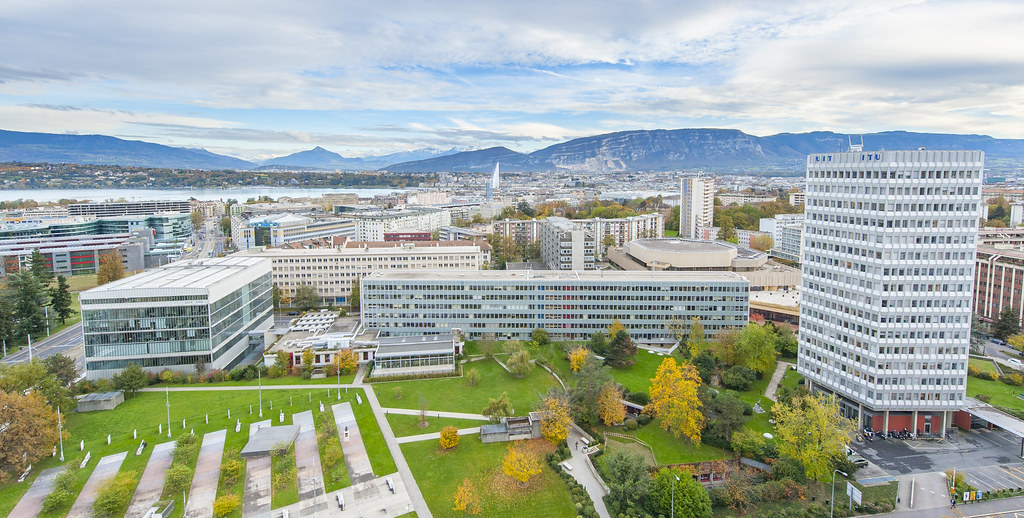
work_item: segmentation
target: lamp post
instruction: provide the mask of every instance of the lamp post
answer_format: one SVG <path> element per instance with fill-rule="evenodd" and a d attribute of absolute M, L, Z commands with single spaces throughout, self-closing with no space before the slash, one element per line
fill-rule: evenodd
<path fill-rule="evenodd" d="M 169 415 L 169 407 L 170 409 L 169 400 L 169 389 L 165 386 L 165 397 L 167 413 L 167 425 L 168 423 L 167 430 L 168 430 L 167 435 L 168 438 L 171 438 L 171 427 Z"/>
<path fill-rule="evenodd" d="M 64 455 L 62 439 L 62 428 L 60 408 L 58 406 L 57 410 L 58 418 L 58 434 L 60 446 L 60 461 L 62 462 L 65 460 Z"/>
<path fill-rule="evenodd" d="M 674 518 L 674 490 L 676 483 L 681 480 L 677 475 L 673 474 L 674 480 L 670 482 L 672 483 L 671 500 L 671 509 L 670 513 L 672 518 Z"/>
<path fill-rule="evenodd" d="M 259 390 L 259 403 L 260 407 L 259 412 L 259 417 L 261 418 L 263 417 L 262 400 L 262 391 L 261 376 L 260 371 L 261 370 L 257 369 L 258 376 Z"/>
<path fill-rule="evenodd" d="M 312 478 L 314 486 L 313 489 L 314 510 L 313 517 L 316 518 L 317 516 L 317 486 L 318 480 L 315 476 Z"/>
<path fill-rule="evenodd" d="M 337 390 L 337 398 L 340 402 L 341 397 L 340 394 L 340 367 L 336 369 L 337 379 L 337 385 L 338 383 Z M 337 354 L 336 357 L 337 359 Z"/>
<path fill-rule="evenodd" d="M 830 518 L 833 518 L 834 508 L 834 497 L 835 489 L 834 485 L 836 473 L 839 473 L 846 477 L 850 476 L 845 472 L 836 469 L 833 471 L 832 478 L 831 498 L 830 503 Z"/>

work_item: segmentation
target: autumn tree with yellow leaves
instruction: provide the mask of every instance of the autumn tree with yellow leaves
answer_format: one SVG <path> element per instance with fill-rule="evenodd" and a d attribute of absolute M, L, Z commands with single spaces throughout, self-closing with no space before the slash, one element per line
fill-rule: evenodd
<path fill-rule="evenodd" d="M 479 497 L 474 486 L 469 478 L 465 478 L 457 490 L 454 499 L 454 504 L 452 509 L 455 511 L 462 511 L 467 515 L 475 515 L 481 513 L 481 507 L 479 501 Z"/>
<path fill-rule="evenodd" d="M 590 352 L 587 348 L 578 346 L 568 352 L 568 358 L 570 363 L 570 367 L 573 372 L 579 372 L 588 359 Z"/>
<path fill-rule="evenodd" d="M 440 431 L 440 445 L 446 449 L 450 449 L 454 447 L 458 444 L 460 437 L 457 428 L 453 426 L 447 426 Z"/>
<path fill-rule="evenodd" d="M 556 395 L 549 395 L 543 399 L 540 410 L 543 414 L 541 425 L 541 434 L 550 441 L 556 445 L 565 440 L 568 435 L 571 424 L 570 410 L 568 401 L 563 397 Z"/>
<path fill-rule="evenodd" d="M 623 392 L 614 382 L 607 382 L 603 386 L 598 399 L 598 413 L 600 418 L 606 425 L 610 426 L 622 423 L 625 418 L 625 407 L 622 402 Z"/>
<path fill-rule="evenodd" d="M 673 357 L 667 357 L 657 369 L 655 377 L 651 379 L 650 402 L 645 407 L 644 412 L 655 417 L 662 417 L 661 427 L 676 437 L 684 435 L 697 445 L 701 443 L 701 432 L 707 419 L 701 410 L 703 405 L 698 397 L 698 388 L 701 383 L 701 379 L 697 370 L 689 363 L 679 365 Z"/>
<path fill-rule="evenodd" d="M 772 409 L 775 418 L 780 453 L 794 457 L 803 464 L 807 476 L 815 480 L 830 473 L 835 460 L 843 458 L 851 438 L 858 427 L 853 420 L 843 417 L 835 396 L 809 395 L 794 398 L 788 403 L 779 402 Z"/>
<path fill-rule="evenodd" d="M 541 473 L 541 465 L 537 458 L 529 452 L 515 444 L 510 444 L 502 462 L 502 469 L 505 474 L 517 480 L 521 487 L 525 487 L 530 479 L 534 476 Z"/>

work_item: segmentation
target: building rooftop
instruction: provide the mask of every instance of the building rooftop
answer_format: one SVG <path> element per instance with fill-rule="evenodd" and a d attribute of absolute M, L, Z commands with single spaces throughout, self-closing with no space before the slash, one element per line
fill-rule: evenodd
<path fill-rule="evenodd" d="M 231 256 L 232 257 L 175 262 L 157 269 L 150 270 L 103 285 L 91 289 L 82 293 L 82 299 L 102 297 L 104 293 L 119 290 L 166 288 L 181 288 L 206 289 L 246 269 L 260 264 L 266 261 L 269 268 L 269 262 L 265 258 L 253 257 Z"/>
<path fill-rule="evenodd" d="M 476 253 L 482 250 L 491 250 L 490 245 L 484 242 L 478 244 L 468 241 L 417 241 L 371 242 L 356 242 L 350 241 L 345 244 L 319 248 L 285 247 L 280 248 L 254 249 L 242 251 L 235 255 L 250 257 L 312 257 L 349 256 L 361 254 L 398 255 L 405 254 L 411 251 L 421 252 L 456 253 Z"/>
<path fill-rule="evenodd" d="M 123 393 L 120 391 L 109 391 L 111 392 L 92 393 L 85 396 L 78 400 L 79 402 L 98 401 L 107 401 L 115 399 L 119 395 Z"/>
<path fill-rule="evenodd" d="M 592 270 L 582 271 L 554 270 L 398 270 L 394 271 L 376 271 L 363 279 L 430 280 L 460 280 L 531 281 L 553 280 L 576 281 L 638 281 L 645 280 L 707 282 L 748 282 L 745 278 L 732 272 L 719 271 L 709 272 L 687 271 L 649 272 Z"/>
<path fill-rule="evenodd" d="M 695 252 L 718 253 L 734 248 L 720 242 L 686 239 L 667 238 L 663 239 L 639 239 L 630 242 L 630 246 L 637 246 L 657 251 L 676 252 Z"/>
<path fill-rule="evenodd" d="M 411 354 L 452 353 L 454 348 L 454 338 L 452 334 L 447 334 L 408 336 L 380 337 L 374 357 L 381 358 Z"/>

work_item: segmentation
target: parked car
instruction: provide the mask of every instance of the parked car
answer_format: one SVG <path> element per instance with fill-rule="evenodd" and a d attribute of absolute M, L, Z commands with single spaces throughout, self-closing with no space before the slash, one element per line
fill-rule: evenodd
<path fill-rule="evenodd" d="M 1020 370 L 1024 370 L 1024 362 L 1018 359 L 1014 358 L 1010 358 L 1005 361 L 1015 369 Z"/>
<path fill-rule="evenodd" d="M 848 456 L 850 462 L 859 468 L 864 467 L 868 465 L 868 461 L 863 457 L 857 454 Z"/>

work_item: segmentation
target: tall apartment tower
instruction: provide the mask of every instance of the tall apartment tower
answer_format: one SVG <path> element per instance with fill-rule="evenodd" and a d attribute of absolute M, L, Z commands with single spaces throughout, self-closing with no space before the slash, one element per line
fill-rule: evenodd
<path fill-rule="evenodd" d="M 689 239 L 700 239 L 699 229 L 713 226 L 713 218 L 715 183 L 713 178 L 685 177 L 680 180 L 680 212 L 679 237 Z"/>
<path fill-rule="evenodd" d="M 964 407 L 978 220 L 984 156 L 982 151 L 852 151 L 807 156 L 806 195 L 798 369 L 815 392 L 835 393 L 845 414 L 876 430 L 908 430 L 942 435 L 951 424 L 951 412 Z"/>

